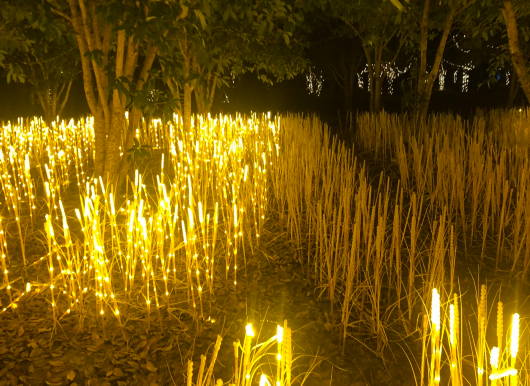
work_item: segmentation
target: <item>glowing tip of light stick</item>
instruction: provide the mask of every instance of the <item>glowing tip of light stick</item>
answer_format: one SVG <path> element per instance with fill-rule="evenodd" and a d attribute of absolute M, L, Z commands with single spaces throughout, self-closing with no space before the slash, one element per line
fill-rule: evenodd
<path fill-rule="evenodd" d="M 254 332 L 251 324 L 250 323 L 246 325 L 246 335 L 252 337 L 254 336 Z"/>
<path fill-rule="evenodd" d="M 509 368 L 503 371 L 491 374 L 489 377 L 490 380 L 496 380 L 509 376 L 513 376 L 517 375 L 517 370 L 513 368 Z"/>
<path fill-rule="evenodd" d="M 490 354 L 490 363 L 492 367 L 496 367 L 498 366 L 499 352 L 499 347 L 493 347 Z M 479 370 L 481 370 L 480 368 Z"/>
<path fill-rule="evenodd" d="M 277 339 L 278 343 L 281 343 L 283 341 L 283 337 L 284 329 L 279 325 L 277 325 Z"/>
<path fill-rule="evenodd" d="M 512 358 L 516 358 L 518 349 L 519 331 L 519 314 L 515 313 L 512 318 L 512 322 L 511 341 L 510 339 L 511 345 L 511 354 Z"/>
<path fill-rule="evenodd" d="M 271 386 L 271 385 L 268 380 L 264 373 L 262 374 L 260 378 L 260 382 L 259 385 L 262 386 Z M 247 379 L 249 379 L 249 374 L 247 374 Z"/>

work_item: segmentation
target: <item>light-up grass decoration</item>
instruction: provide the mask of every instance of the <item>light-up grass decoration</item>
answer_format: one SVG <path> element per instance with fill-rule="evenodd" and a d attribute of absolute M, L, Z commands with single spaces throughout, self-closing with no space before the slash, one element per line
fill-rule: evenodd
<path fill-rule="evenodd" d="M 460 333 L 460 321 L 458 301 L 456 293 L 448 308 L 447 322 L 442 322 L 440 296 L 437 290 L 433 289 L 432 294 L 430 319 L 431 323 L 431 330 L 427 333 L 427 317 L 424 315 L 423 342 L 421 381 L 423 385 L 424 373 L 424 363 L 427 359 L 425 353 L 426 344 L 425 340 L 426 336 L 430 336 L 432 353 L 430 357 L 429 386 L 439 385 L 441 381 L 440 376 L 440 371 L 442 363 L 442 349 L 443 331 L 447 329 L 446 324 L 449 324 L 448 336 L 449 344 L 448 364 L 450 368 L 451 385 L 463 385 L 462 368 L 462 360 L 463 356 Z M 484 377 L 488 378 L 492 386 L 500 384 L 507 384 L 514 386 L 518 384 L 517 356 L 519 349 L 519 314 L 513 314 L 508 343 L 506 349 L 502 350 L 503 323 L 502 325 L 503 311 L 502 302 L 498 304 L 497 325 L 498 346 L 493 347 L 490 352 L 490 371 L 488 376 L 486 363 L 482 362 L 485 356 L 481 349 L 485 347 L 485 343 L 480 341 L 485 338 L 481 330 L 487 318 L 480 309 L 483 305 L 485 288 L 481 286 L 481 295 L 479 303 L 479 339 L 477 351 L 477 385 L 483 384 Z M 504 378 L 509 378 L 509 383 L 502 383 Z"/>
<path fill-rule="evenodd" d="M 4 287 L 5 287 L 11 304 L 13 303 L 13 299 L 11 291 L 11 284 L 9 278 L 8 263 L 6 263 L 6 259 L 8 255 L 7 247 L 4 230 L 2 226 L 2 222 L 0 218 L 0 260 L 4 281 Z"/>
<path fill-rule="evenodd" d="M 277 334 L 266 341 L 253 346 L 252 343 L 255 333 L 251 324 L 247 324 L 245 338 L 242 346 L 239 341 L 234 342 L 234 354 L 235 366 L 233 382 L 229 385 L 240 386 L 249 386 L 253 384 L 259 370 L 269 362 L 263 360 L 270 356 L 274 356 L 276 364 L 276 380 L 271 383 L 276 386 L 291 386 L 292 354 L 291 330 L 287 325 L 287 321 L 284 321 L 284 327 L 277 325 Z M 266 375 L 262 374 L 260 377 L 260 382 L 268 382 Z M 276 353 L 271 352 L 276 346 Z M 269 375 L 270 378 L 274 379 L 274 375 Z"/>
<path fill-rule="evenodd" d="M 240 160 L 248 158 L 243 152 L 247 151 L 241 135 L 247 129 L 237 123 L 226 121 L 234 130 L 231 144 L 224 145 L 219 139 L 208 143 L 214 147 L 213 152 L 198 139 L 193 143 L 180 142 L 179 160 L 174 151 L 170 159 L 176 170 L 173 183 L 168 183 L 163 172 L 157 178 L 156 197 L 149 196 L 138 172 L 132 187 L 132 195 L 123 208 L 115 208 L 115 197 L 102 186 L 101 181 L 95 180 L 93 184 L 81 179 L 78 175 L 84 161 L 79 148 L 73 148 L 77 181 L 81 191 L 81 210 L 75 209 L 84 236 L 79 250 L 69 231 L 60 194 L 65 168 L 45 165 L 43 175 L 48 213 L 47 232 L 49 251 L 47 258 L 50 280 L 51 302 L 55 320 L 61 316 L 56 308 L 68 303 L 67 312 L 87 313 L 85 302 L 95 294 L 98 313 L 104 325 L 106 314 L 110 311 L 120 319 L 119 303 L 128 304 L 138 289 L 143 293 L 148 320 L 153 304 L 160 313 L 160 293 L 164 294 L 165 304 L 169 307 L 170 295 L 178 293 L 178 268 L 186 258 L 187 272 L 194 273 L 188 277 L 188 288 L 191 292 L 190 303 L 194 303 L 195 295 L 200 309 L 196 317 L 205 318 L 203 296 L 205 286 L 212 293 L 215 266 L 216 244 L 220 226 L 234 236 L 234 240 L 243 236 L 243 229 L 253 228 L 257 239 L 260 223 L 253 217 L 251 223 L 245 213 L 253 213 L 252 206 L 257 205 L 257 211 L 263 218 L 266 199 L 248 191 L 266 192 L 267 188 L 260 185 L 259 181 L 265 181 L 266 153 L 250 157 L 264 161 L 255 163 L 262 178 L 256 182 L 247 177 L 253 172 L 252 164 L 243 165 Z M 195 161 L 184 149 L 194 149 L 196 155 L 204 148 L 203 167 L 193 167 Z M 255 144 L 265 142 L 266 136 L 257 142 L 261 134 L 254 130 L 249 154 L 260 147 Z M 62 240 L 57 240 L 52 223 L 62 218 Z M 122 290 L 115 291 L 113 283 L 121 283 L 127 298 L 115 299 L 123 294 Z M 222 186 L 228 194 L 220 196 L 215 184 L 216 180 L 222 182 Z M 217 162 L 205 158 L 209 150 L 210 154 L 218 152 Z M 184 235 L 187 230 L 193 242 L 186 247 Z M 220 216 L 220 207 L 234 216 Z M 70 158 L 61 156 L 57 158 L 57 163 Z M 120 214 L 125 215 L 126 221 L 117 220 Z M 225 247 L 238 255 L 234 246 Z M 173 289 L 170 283 L 171 268 L 173 272 Z M 158 203 L 153 208 L 148 202 Z M 238 169 L 236 177 L 231 170 Z M 226 173 L 219 176 L 218 169 Z M 141 272 L 142 278 L 135 281 Z M 238 161 L 231 165 L 231 159 Z"/>
<path fill-rule="evenodd" d="M 246 333 L 242 346 L 239 341 L 234 342 L 234 376 L 228 383 L 231 386 L 248 386 L 253 385 L 260 369 L 267 366 L 272 369 L 269 358 L 273 355 L 277 373 L 268 376 L 262 371 L 259 380 L 260 386 L 291 386 L 292 354 L 291 331 L 285 320 L 284 327 L 277 325 L 277 334 L 264 342 L 253 345 L 252 343 L 255 333 L 251 324 L 247 324 L 245 329 Z M 211 386 L 215 364 L 223 338 L 218 336 L 211 355 L 209 367 L 206 368 L 207 355 L 201 355 L 198 373 L 194 383 L 194 363 L 189 359 L 186 374 L 186 386 Z M 225 384 L 221 379 L 217 379 L 215 384 L 219 386 Z"/>

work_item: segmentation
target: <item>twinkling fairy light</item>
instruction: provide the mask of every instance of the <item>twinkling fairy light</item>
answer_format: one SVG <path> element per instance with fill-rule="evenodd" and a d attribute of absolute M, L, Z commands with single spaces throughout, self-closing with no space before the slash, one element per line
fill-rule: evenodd
<path fill-rule="evenodd" d="M 390 62 L 383 63 L 381 71 L 379 76 L 383 76 L 386 72 L 388 83 L 388 94 L 393 95 L 394 91 L 393 82 L 400 76 L 406 73 L 411 69 L 412 63 L 411 63 L 402 70 L 400 70 L 397 66 L 393 66 Z M 365 83 L 364 78 L 364 74 L 369 74 L 368 64 L 364 68 L 361 72 L 357 73 L 357 84 L 360 89 L 364 89 L 364 85 Z M 367 90 L 369 93 L 371 89 L 370 78 L 368 75 L 367 80 Z"/>
<path fill-rule="evenodd" d="M 463 72 L 462 81 L 462 92 L 468 92 L 469 88 L 469 75 L 467 71 L 465 71 Z"/>
<path fill-rule="evenodd" d="M 442 58 L 442 64 L 444 64 L 456 68 L 453 75 L 453 82 L 456 84 L 458 80 L 458 72 L 462 70 L 462 92 L 469 92 L 469 72 L 475 68 L 475 65 L 470 61 L 469 63 L 462 65 L 456 64 Z"/>
<path fill-rule="evenodd" d="M 315 74 L 315 72 L 314 71 L 310 71 L 310 73 L 306 75 L 306 83 L 309 94 L 315 94 L 318 96 L 320 96 L 324 79 L 321 71 L 319 75 Z"/>
<path fill-rule="evenodd" d="M 470 50 L 462 49 L 459 43 L 456 39 L 457 37 L 458 39 L 458 34 L 452 36 L 452 39 L 455 44 L 455 45 L 461 52 L 466 54 L 470 53 Z M 464 39 L 466 36 L 467 35 L 463 35 Z"/>
<path fill-rule="evenodd" d="M 439 80 L 439 90 L 442 91 L 444 90 L 445 86 L 445 79 L 447 72 L 444 67 L 443 64 L 441 64 L 438 76 Z"/>

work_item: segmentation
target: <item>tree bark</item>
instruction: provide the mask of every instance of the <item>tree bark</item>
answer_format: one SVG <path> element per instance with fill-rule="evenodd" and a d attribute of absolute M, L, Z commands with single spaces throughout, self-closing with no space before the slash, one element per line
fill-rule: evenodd
<path fill-rule="evenodd" d="M 428 44 L 429 22 L 430 0 L 425 0 L 424 7 L 420 29 L 420 66 L 418 78 L 418 96 L 422 93 L 425 87 L 426 80 L 427 74 L 427 54 Z"/>
<path fill-rule="evenodd" d="M 452 5 L 445 21 L 441 39 L 437 49 L 433 65 L 427 77 L 425 79 L 427 60 L 428 19 L 429 8 L 427 4 L 423 11 L 428 13 L 424 14 L 422 19 L 421 34 L 422 32 L 421 43 L 421 48 L 420 71 L 418 83 L 418 103 L 417 110 L 420 117 L 426 117 L 434 84 L 438 75 L 441 62 L 449 34 L 451 30 L 455 14 L 456 14 L 458 5 L 456 0 Z"/>
<path fill-rule="evenodd" d="M 513 65 L 517 73 L 521 87 L 528 100 L 530 101 L 530 76 L 527 65 L 527 61 L 522 52 L 520 47 L 516 16 L 513 7 L 511 0 L 503 0 L 504 8 L 502 11 L 506 23 L 509 46 Z"/>
<path fill-rule="evenodd" d="M 69 97 L 71 86 L 73 82 L 71 79 L 70 81 L 62 83 L 62 84 L 58 92 L 56 89 L 50 90 L 37 90 L 36 92 L 39 103 L 43 111 L 44 119 L 48 126 L 58 117 L 60 117 L 67 101 Z"/>

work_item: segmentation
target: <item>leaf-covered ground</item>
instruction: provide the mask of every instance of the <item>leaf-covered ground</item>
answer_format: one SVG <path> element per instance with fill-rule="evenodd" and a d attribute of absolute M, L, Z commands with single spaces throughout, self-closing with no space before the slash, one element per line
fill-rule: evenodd
<path fill-rule="evenodd" d="M 81 330 L 77 314 L 60 315 L 55 331 L 48 293 L 28 296 L 13 312 L 9 311 L 0 314 L 0 385 L 185 385 L 188 359 L 193 359 L 196 375 L 201 354 L 210 354 L 218 335 L 224 337 L 215 367 L 214 376 L 227 382 L 233 377 L 234 363 L 233 341 L 243 340 L 246 324 L 251 321 L 259 335 L 256 341 L 263 341 L 276 334 L 276 324 L 287 320 L 293 332 L 293 379 L 306 385 L 391 386 L 416 384 L 410 362 L 417 368 L 416 361 L 421 352 L 417 334 L 402 340 L 398 334 L 388 336 L 389 344 L 382 355 L 375 354 L 375 340 L 362 326 L 348 338 L 343 357 L 339 314 L 330 315 L 330 306 L 323 288 L 316 287 L 298 260 L 305 257 L 298 256 L 278 215 L 272 211 L 267 219 L 259 248 L 245 247 L 246 269 L 241 269 L 238 275 L 237 291 L 222 278 L 222 270 L 218 268 L 214 299 L 206 307 L 206 312 L 212 320 L 198 324 L 191 317 L 185 301 L 156 309 L 147 317 L 145 308 L 121 305 L 124 328 L 119 327 L 114 316 L 105 320 L 88 313 Z M 524 320 L 530 306 L 521 277 L 513 277 L 507 272 L 493 270 L 494 260 L 486 256 L 485 262 L 479 263 L 480 251 L 470 248 L 466 257 L 459 248 L 457 271 L 465 316 L 471 316 L 476 308 L 475 288 L 487 280 L 492 295 L 504 282 L 502 297 L 507 312 L 518 310 Z M 12 221 L 7 230 L 11 280 L 23 275 L 31 282 L 45 282 L 48 273 L 44 266 L 36 265 L 24 272 L 16 227 Z M 46 254 L 43 231 L 25 229 L 26 257 L 33 262 Z M 67 213 L 71 216 L 80 199 L 72 188 L 63 198 Z M 384 165 L 368 165 L 376 180 Z M 263 366 L 263 373 L 275 375 L 275 367 Z M 0 291 L 0 299 L 5 307 L 7 299 L 5 288 Z M 43 218 L 37 218 L 35 224 L 43 224 Z"/>
<path fill-rule="evenodd" d="M 125 327 L 121 330 L 113 316 L 106 321 L 104 330 L 101 318 L 87 317 L 82 331 L 76 315 L 67 313 L 57 324 L 55 334 L 51 307 L 46 295 L 32 296 L 22 301 L 14 312 L 8 311 L 0 315 L 0 386 L 15 385 L 184 385 L 188 358 L 193 358 L 195 370 L 199 368 L 200 355 L 211 352 L 218 334 L 222 336 L 223 340 L 215 368 L 214 377 L 229 381 L 233 375 L 234 363 L 233 341 L 244 339 L 245 324 L 251 321 L 259 334 L 258 341 L 264 341 L 275 334 L 276 325 L 286 319 L 293 332 L 293 358 L 297 358 L 293 365 L 293 378 L 308 385 L 410 385 L 410 366 L 401 366 L 407 359 L 403 354 L 396 352 L 384 359 L 371 352 L 369 335 L 359 334 L 357 343 L 350 338 L 343 358 L 339 327 L 333 328 L 329 305 L 321 289 L 315 287 L 297 262 L 295 252 L 277 217 L 273 215 L 267 222 L 259 250 L 246 248 L 247 269 L 240 272 L 236 292 L 232 286 L 221 285 L 225 279 L 219 279 L 209 314 L 213 320 L 198 325 L 179 304 L 150 313 L 149 327 L 145 309 L 121 308 Z M 27 256 L 38 255 L 43 246 L 39 240 L 42 236 L 37 233 L 26 237 Z M 21 256 L 15 254 L 10 257 L 14 272 L 22 266 Z M 275 374 L 275 366 L 262 369 L 267 374 Z M 17 232 L 11 232 L 12 245 L 16 245 Z M 43 276 L 48 272 L 31 273 Z M 341 318 L 336 314 L 335 323 Z"/>

